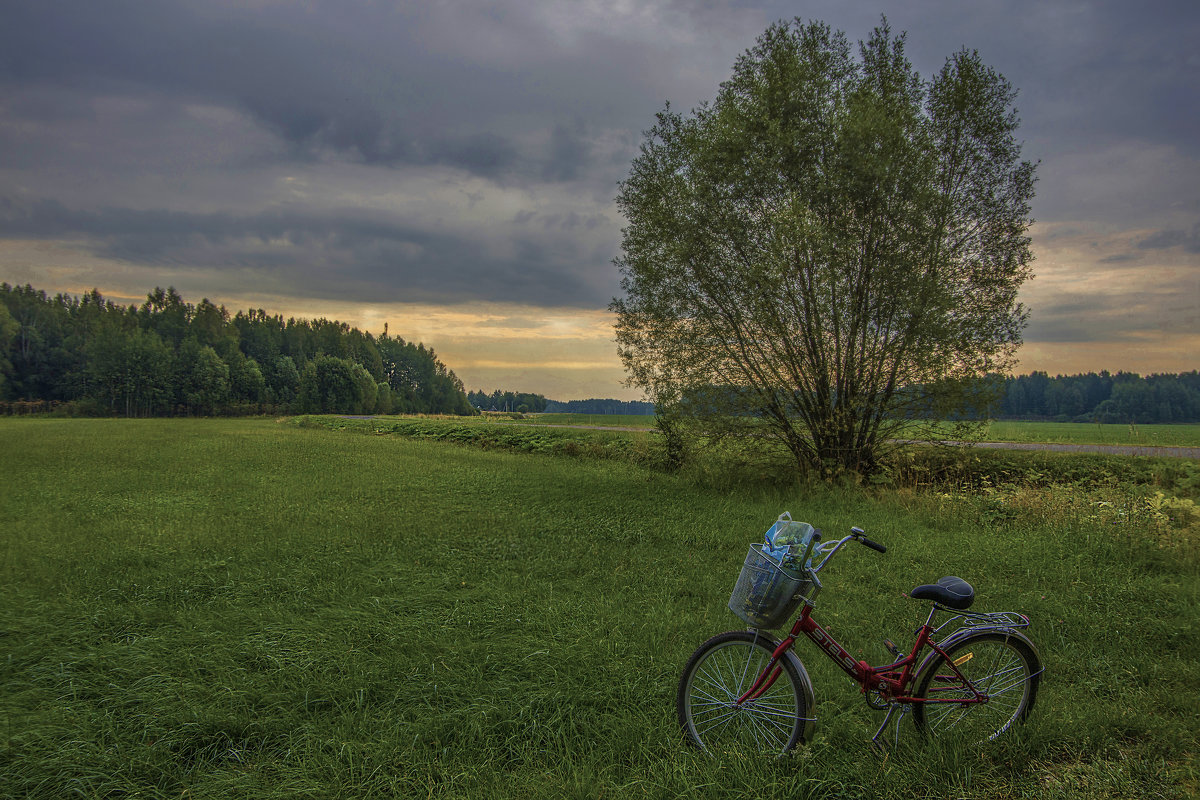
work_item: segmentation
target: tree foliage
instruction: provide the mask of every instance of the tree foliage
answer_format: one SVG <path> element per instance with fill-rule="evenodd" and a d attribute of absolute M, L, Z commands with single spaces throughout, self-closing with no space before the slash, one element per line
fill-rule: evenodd
<path fill-rule="evenodd" d="M 5 384 L 12 370 L 12 365 L 8 357 L 10 344 L 15 338 L 19 330 L 18 324 L 4 304 L 0 304 L 0 398 L 6 391 Z"/>
<path fill-rule="evenodd" d="M 854 54 L 845 36 L 820 23 L 797 22 L 772 25 L 738 61 L 713 101 L 684 116 L 667 108 L 657 115 L 616 201 L 628 222 L 618 260 L 625 296 L 615 300 L 618 346 L 632 386 L 642 387 L 658 407 L 668 433 L 682 423 L 701 423 L 705 432 L 767 430 L 787 447 L 801 466 L 828 465 L 868 472 L 905 420 L 950 413 L 979 376 L 1008 369 L 1026 314 L 1015 298 L 1029 271 L 1029 204 L 1033 194 L 1034 166 L 1020 157 L 1013 87 L 971 51 L 956 52 L 930 80 L 917 75 L 904 54 L 905 36 L 894 36 L 885 21 Z"/>
<path fill-rule="evenodd" d="M 608 398 L 590 398 L 581 400 L 573 400 L 564 402 L 552 401 L 548 404 L 545 410 L 549 413 L 611 414 L 644 415 L 651 415 L 655 413 L 654 404 L 643 401 L 624 401 Z"/>
<path fill-rule="evenodd" d="M 0 283 L 0 400 L 46 401 L 72 404 L 78 409 L 135 416 L 319 411 L 345 413 L 473 413 L 460 380 L 439 361 L 431 349 L 386 334 L 377 338 L 337 321 L 288 319 L 257 309 L 234 314 L 206 299 L 193 307 L 173 289 L 156 288 L 142 305 L 119 306 L 93 290 L 79 298 L 61 294 L 52 297 L 30 286 L 15 287 Z"/>
<path fill-rule="evenodd" d="M 468 397 L 473 406 L 484 411 L 518 411 L 525 413 L 625 414 L 651 415 L 655 413 L 654 404 L 642 401 L 627 401 L 593 398 L 580 400 L 562 401 L 551 400 L 539 394 L 495 390 L 490 394 L 484 391 L 472 392 L 468 393 Z"/>
<path fill-rule="evenodd" d="M 505 411 L 527 413 L 540 413 L 546 411 L 549 400 L 541 394 L 504 391 L 498 389 L 489 394 L 483 390 L 468 392 L 468 399 L 474 407 L 482 411 Z"/>
<path fill-rule="evenodd" d="M 1157 374 L 1146 376 L 1125 372 L 1105 372 L 1051 377 L 1045 372 L 1036 371 L 1028 375 L 1005 378 L 1000 398 L 988 411 L 991 416 L 1012 419 L 1047 419 L 1064 422 L 1133 423 L 1200 423 L 1200 372 L 1194 371 L 1178 374 Z"/>

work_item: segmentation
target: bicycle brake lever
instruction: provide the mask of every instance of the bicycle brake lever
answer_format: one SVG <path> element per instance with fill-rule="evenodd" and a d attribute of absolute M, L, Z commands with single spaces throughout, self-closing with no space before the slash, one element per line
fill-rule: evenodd
<path fill-rule="evenodd" d="M 881 553 L 886 553 L 886 547 L 866 537 L 864 530 L 858 527 L 851 527 L 851 535 L 862 544 Z"/>

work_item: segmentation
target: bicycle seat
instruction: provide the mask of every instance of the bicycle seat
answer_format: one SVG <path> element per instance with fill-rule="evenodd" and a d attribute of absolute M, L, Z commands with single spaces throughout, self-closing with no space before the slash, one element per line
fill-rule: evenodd
<path fill-rule="evenodd" d="M 913 599 L 927 599 L 944 606 L 957 610 L 966 610 L 974 601 L 974 589 L 970 584 L 958 577 L 948 576 L 938 580 L 936 584 L 918 586 L 909 593 Z"/>

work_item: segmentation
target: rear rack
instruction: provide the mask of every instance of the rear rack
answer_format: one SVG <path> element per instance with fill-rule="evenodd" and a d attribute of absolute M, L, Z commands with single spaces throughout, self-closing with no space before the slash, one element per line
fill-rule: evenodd
<path fill-rule="evenodd" d="M 945 629 L 951 632 L 961 629 L 968 629 L 984 631 L 993 630 L 998 631 L 1025 628 L 1030 625 L 1029 619 L 1024 615 L 1014 612 L 1003 611 L 999 612 L 973 612 L 950 609 L 935 603 L 936 610 L 948 613 L 952 615 L 933 630 L 933 634 L 941 634 Z"/>

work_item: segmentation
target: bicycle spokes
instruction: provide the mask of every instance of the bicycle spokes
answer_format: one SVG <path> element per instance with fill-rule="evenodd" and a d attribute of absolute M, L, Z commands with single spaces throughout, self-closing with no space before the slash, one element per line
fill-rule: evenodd
<path fill-rule="evenodd" d="M 691 741 L 707 750 L 721 751 L 746 749 L 782 753 L 794 746 L 800 737 L 806 711 L 795 669 L 789 664 L 771 661 L 774 644 L 747 631 L 736 631 L 714 637 L 697 651 L 686 669 L 680 685 L 678 703 L 680 722 Z"/>
<path fill-rule="evenodd" d="M 1010 728 L 1012 724 L 1024 718 L 1032 704 L 1040 672 L 1035 653 L 1020 640 L 998 633 L 980 633 L 968 637 L 948 650 L 917 689 L 916 694 L 923 699 L 916 718 L 918 725 L 931 734 L 959 736 L 975 742 L 990 741 Z"/>

